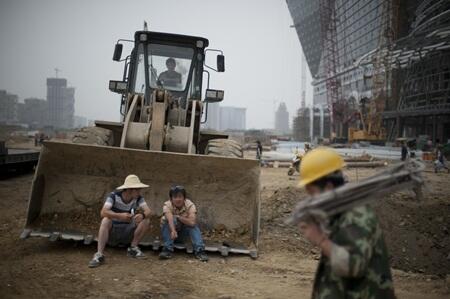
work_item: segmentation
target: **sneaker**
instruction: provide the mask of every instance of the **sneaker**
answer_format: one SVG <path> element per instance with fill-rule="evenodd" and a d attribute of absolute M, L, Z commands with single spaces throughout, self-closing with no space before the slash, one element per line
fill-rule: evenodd
<path fill-rule="evenodd" d="M 200 252 L 196 252 L 195 255 L 196 258 L 203 262 L 207 262 L 209 259 L 207 255 L 204 251 L 198 251 Z"/>
<path fill-rule="evenodd" d="M 138 246 L 129 246 L 127 250 L 127 256 L 129 256 L 135 258 L 144 258 L 146 257 L 144 253 L 142 252 Z"/>
<path fill-rule="evenodd" d="M 172 252 L 169 250 L 165 249 L 164 248 L 160 254 L 159 253 L 159 258 L 162 259 L 170 259 L 172 256 Z"/>
<path fill-rule="evenodd" d="M 96 254 L 95 252 L 93 259 L 89 262 L 89 266 L 90 268 L 94 268 L 99 266 L 104 263 L 105 259 L 104 255 L 98 252 Z"/>

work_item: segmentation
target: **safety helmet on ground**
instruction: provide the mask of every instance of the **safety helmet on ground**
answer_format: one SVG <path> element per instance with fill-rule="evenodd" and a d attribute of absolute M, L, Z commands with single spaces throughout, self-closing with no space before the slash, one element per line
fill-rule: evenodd
<path fill-rule="evenodd" d="M 300 167 L 300 181 L 299 185 L 302 187 L 336 171 L 341 169 L 345 165 L 344 161 L 340 155 L 335 151 L 328 148 L 322 147 L 311 150 L 308 154 L 303 157 Z"/>

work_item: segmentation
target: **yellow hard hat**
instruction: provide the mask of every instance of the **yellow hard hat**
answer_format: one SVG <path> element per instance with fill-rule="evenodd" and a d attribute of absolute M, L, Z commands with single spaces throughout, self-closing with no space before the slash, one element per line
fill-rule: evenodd
<path fill-rule="evenodd" d="M 340 155 L 335 151 L 331 149 L 322 147 L 311 150 L 303 157 L 300 167 L 300 181 L 299 186 L 303 187 L 304 186 L 317 180 L 340 169 L 344 167 L 344 161 Z"/>

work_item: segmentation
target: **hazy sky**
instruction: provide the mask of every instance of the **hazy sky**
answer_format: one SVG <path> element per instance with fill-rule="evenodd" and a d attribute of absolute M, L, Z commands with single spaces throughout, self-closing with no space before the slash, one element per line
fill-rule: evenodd
<path fill-rule="evenodd" d="M 226 73 L 212 73 L 211 88 L 225 89 L 225 99 L 221 105 L 247 107 L 247 128 L 273 128 L 275 107 L 281 101 L 286 102 L 291 118 L 300 104 L 300 75 L 302 50 L 294 29 L 290 27 L 292 21 L 285 0 L 159 0 L 122 1 L 114 0 L 0 0 L 0 88 L 18 95 L 20 100 L 29 97 L 46 98 L 46 78 L 55 76 L 54 67 L 61 69 L 59 77 L 67 78 L 70 85 L 76 88 L 75 114 L 93 119 L 119 121 L 119 95 L 110 92 L 107 87 L 109 79 L 121 79 L 124 64 L 111 61 L 114 45 L 119 38 L 132 39 L 136 30 L 142 30 L 144 19 L 149 23 L 149 30 L 201 36 L 208 38 L 212 48 L 222 49 L 226 58 Z M 123 56 L 132 49 L 125 46 Z M 308 88 L 308 103 L 313 92 Z M 308 71 L 308 86 L 311 78 Z"/>

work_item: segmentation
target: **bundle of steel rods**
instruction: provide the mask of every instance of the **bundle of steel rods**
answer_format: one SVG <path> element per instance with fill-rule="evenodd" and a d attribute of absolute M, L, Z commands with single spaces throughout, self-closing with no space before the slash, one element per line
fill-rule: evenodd
<path fill-rule="evenodd" d="M 303 220 L 308 219 L 317 219 L 318 215 L 322 215 L 320 222 L 331 216 L 338 214 L 357 206 L 364 205 L 370 202 L 378 199 L 382 199 L 392 192 L 404 189 L 411 188 L 415 189 L 419 187 L 424 183 L 421 174 L 425 167 L 423 164 L 417 161 L 410 160 L 410 161 L 393 165 L 393 166 L 366 179 L 353 183 L 349 183 L 331 191 L 325 192 L 317 196 L 309 197 L 299 202 L 294 209 L 293 213 L 285 222 L 294 225 Z"/>

